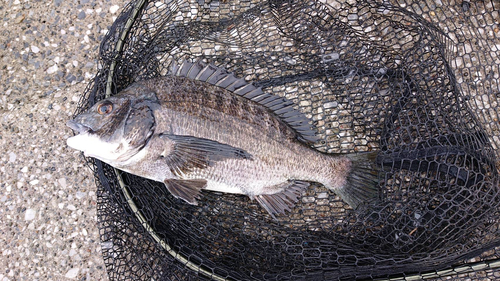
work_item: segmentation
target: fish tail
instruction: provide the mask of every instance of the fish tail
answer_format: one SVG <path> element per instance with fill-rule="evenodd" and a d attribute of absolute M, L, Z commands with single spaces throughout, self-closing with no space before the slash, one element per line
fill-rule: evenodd
<path fill-rule="evenodd" d="M 375 161 L 379 152 L 369 152 L 365 153 L 348 154 L 347 158 L 351 160 L 351 168 L 348 174 L 344 185 L 334 190 L 337 195 L 354 209 L 357 209 L 359 205 L 376 201 L 379 196 L 379 185 L 378 180 L 379 172 L 379 168 Z"/>

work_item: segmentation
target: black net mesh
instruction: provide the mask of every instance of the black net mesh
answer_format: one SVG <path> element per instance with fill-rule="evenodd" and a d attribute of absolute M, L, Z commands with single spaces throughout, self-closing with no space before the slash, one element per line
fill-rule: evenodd
<path fill-rule="evenodd" d="M 200 60 L 223 67 L 268 92 L 287 97 L 312 120 L 320 138 L 314 147 L 321 152 L 344 153 L 379 150 L 381 200 L 378 204 L 354 211 L 322 185 L 312 185 L 291 212 L 273 219 L 254 201 L 245 196 L 207 192 L 195 207 L 171 196 L 163 184 L 120 172 L 101 162 L 89 159 L 98 183 L 98 211 L 103 254 L 110 280 L 342 280 L 365 279 L 418 280 L 424 278 L 446 279 L 500 277 L 495 269 L 500 267 L 499 188 L 500 126 L 498 104 L 500 100 L 500 1 L 395 1 L 231 1 L 137 1 L 126 6 L 103 41 L 100 50 L 101 69 L 81 101 L 80 112 L 109 94 L 115 94 L 135 81 L 165 75 L 173 62 Z"/>

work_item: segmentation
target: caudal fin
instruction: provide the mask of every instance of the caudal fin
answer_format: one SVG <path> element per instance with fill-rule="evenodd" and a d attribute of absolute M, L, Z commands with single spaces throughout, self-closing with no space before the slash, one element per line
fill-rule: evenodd
<path fill-rule="evenodd" d="M 350 154 L 346 156 L 352 161 L 351 170 L 344 186 L 335 190 L 336 193 L 348 204 L 354 209 L 357 209 L 359 205 L 376 201 L 379 195 L 378 176 L 379 169 L 376 163 L 376 158 L 379 152 L 367 152 L 369 153 Z"/>

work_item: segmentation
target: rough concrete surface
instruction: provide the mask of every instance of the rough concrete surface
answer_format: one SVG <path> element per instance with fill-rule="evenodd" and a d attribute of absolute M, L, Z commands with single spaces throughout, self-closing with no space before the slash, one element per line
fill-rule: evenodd
<path fill-rule="evenodd" d="M 87 84 L 97 71 L 97 54 L 100 41 L 125 2 L 105 0 L 36 1 L 30 0 L 5 0 L 0 3 L 0 125 L 0 281 L 13 280 L 107 280 L 100 248 L 96 212 L 96 188 L 91 171 L 84 164 L 81 154 L 67 147 L 65 140 L 73 134 L 65 124 L 76 108 L 77 103 Z"/>

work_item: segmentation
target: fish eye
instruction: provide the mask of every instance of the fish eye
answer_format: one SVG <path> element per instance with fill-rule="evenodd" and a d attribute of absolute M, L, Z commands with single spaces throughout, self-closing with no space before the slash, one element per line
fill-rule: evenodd
<path fill-rule="evenodd" d="M 98 113 L 102 115 L 107 114 L 109 114 L 113 109 L 113 104 L 111 102 L 107 101 L 98 105 L 97 110 Z"/>

